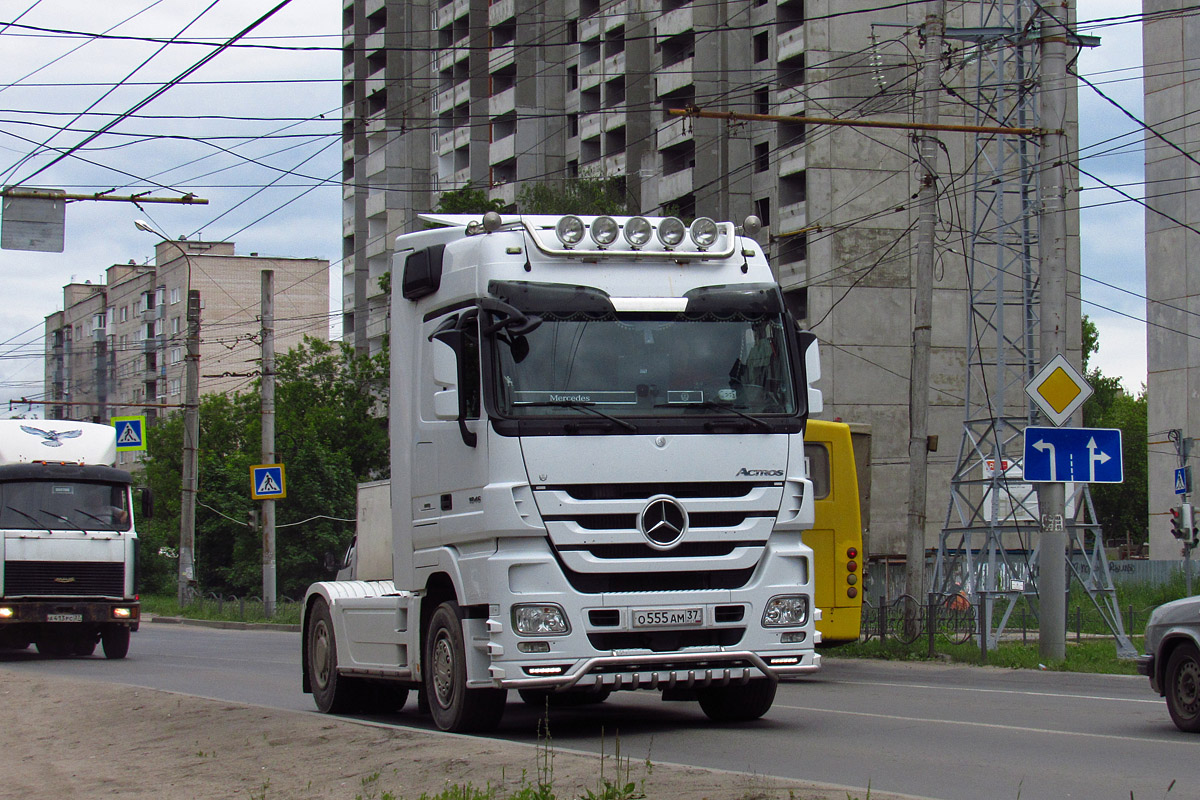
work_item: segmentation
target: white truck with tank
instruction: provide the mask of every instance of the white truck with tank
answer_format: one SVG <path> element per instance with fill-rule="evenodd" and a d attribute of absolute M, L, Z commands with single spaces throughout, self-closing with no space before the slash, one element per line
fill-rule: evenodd
<path fill-rule="evenodd" d="M 0 648 L 25 648 L 34 643 L 41 654 L 54 656 L 91 655 L 99 642 L 107 659 L 124 658 L 141 617 L 136 587 L 137 534 L 134 527 L 132 479 L 129 473 L 116 468 L 116 438 L 113 426 L 65 420 L 1 420 L 0 425 L 0 591 Z"/>
<path fill-rule="evenodd" d="M 813 523 L 813 490 L 805 469 L 803 436 L 808 413 L 820 411 L 816 338 L 798 328 L 754 235 L 759 225 L 642 217 L 483 215 L 424 215 L 435 228 L 398 236 L 392 269 L 390 429 L 391 480 L 361 492 L 358 533 L 337 579 L 313 584 L 306 594 L 302 624 L 302 685 L 323 712 L 397 710 L 413 688 L 439 728 L 452 731 L 487 730 L 499 724 L 510 688 L 529 704 L 602 702 L 613 690 L 657 690 L 665 700 L 695 700 L 714 721 L 751 720 L 769 711 L 780 678 L 818 671 L 812 554 L 802 535 Z"/>

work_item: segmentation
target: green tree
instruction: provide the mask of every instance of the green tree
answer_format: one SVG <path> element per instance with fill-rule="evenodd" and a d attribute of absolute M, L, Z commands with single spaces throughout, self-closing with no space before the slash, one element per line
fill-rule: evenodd
<path fill-rule="evenodd" d="M 495 199 L 490 199 L 483 189 L 473 188 L 469 184 L 461 188 L 445 192 L 440 196 L 435 210 L 439 213 L 446 214 L 482 214 L 490 211 L 503 212 L 506 206 L 502 201 Z"/>
<path fill-rule="evenodd" d="M 276 454 L 286 468 L 287 497 L 277 502 L 276 570 L 279 593 L 295 597 L 323 574 L 324 553 L 343 551 L 352 532 L 355 513 L 356 483 L 387 476 L 389 451 L 386 425 L 387 355 L 358 356 L 346 345 L 309 339 L 276 360 Z M 260 396 L 257 388 L 244 394 L 204 396 L 200 408 L 199 486 L 196 520 L 196 567 L 202 590 L 242 595 L 255 594 L 261 589 L 261 538 L 248 524 L 249 515 L 259 504 L 250 498 L 250 467 L 261 462 Z M 182 420 L 178 413 L 156 425 L 148 436 L 144 478 L 157 498 L 156 517 L 145 527 L 142 566 L 143 585 L 150 591 L 166 591 L 173 585 L 178 562 L 171 556 L 178 543 Z"/>
<path fill-rule="evenodd" d="M 1138 546 L 1147 541 L 1148 496 L 1147 448 L 1148 444 L 1147 399 L 1144 385 L 1136 396 L 1127 394 L 1118 377 L 1104 375 L 1098 367 L 1089 367 L 1090 358 L 1101 348 L 1095 323 L 1083 316 L 1083 365 L 1086 376 L 1094 391 L 1093 395 L 1083 406 L 1084 427 L 1119 428 L 1122 432 L 1124 482 L 1120 484 L 1094 484 L 1091 489 L 1097 520 L 1101 524 L 1107 541 Z"/>
<path fill-rule="evenodd" d="M 556 181 L 531 182 L 523 185 L 517 195 L 517 206 L 522 214 L 539 214 L 622 215 L 639 213 L 635 201 L 628 194 L 624 177 L 587 174 L 579 177 Z"/>

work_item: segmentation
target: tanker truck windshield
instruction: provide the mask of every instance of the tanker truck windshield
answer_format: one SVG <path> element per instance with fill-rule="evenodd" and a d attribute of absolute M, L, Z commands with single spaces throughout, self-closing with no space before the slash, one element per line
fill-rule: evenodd
<path fill-rule="evenodd" d="M 620 311 L 621 298 L 590 298 L 608 308 L 570 308 L 584 303 L 564 303 L 565 308 L 545 308 L 543 303 L 525 303 L 521 311 L 541 321 L 523 336 L 499 332 L 495 344 L 497 392 L 500 414 L 510 417 L 537 417 L 570 414 L 564 408 L 585 408 L 613 417 L 672 418 L 730 413 L 754 418 L 773 415 L 793 416 L 798 412 L 785 318 L 774 303 L 738 308 L 742 292 L 720 304 L 710 297 L 678 299 L 679 311 Z"/>

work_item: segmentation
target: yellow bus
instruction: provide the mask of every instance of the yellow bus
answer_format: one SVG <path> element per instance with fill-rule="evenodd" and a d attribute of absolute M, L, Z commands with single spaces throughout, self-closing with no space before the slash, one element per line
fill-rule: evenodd
<path fill-rule="evenodd" d="M 833 646 L 858 640 L 860 634 L 864 568 L 863 532 L 860 488 L 850 425 L 844 423 L 809 418 L 805 435 L 805 453 L 809 476 L 813 482 L 815 503 L 815 527 L 804 534 L 804 541 L 814 550 L 815 603 L 823 615 L 816 625 L 821 634 L 823 646 Z M 861 443 L 859 455 L 865 473 L 869 434 L 857 435 Z"/>

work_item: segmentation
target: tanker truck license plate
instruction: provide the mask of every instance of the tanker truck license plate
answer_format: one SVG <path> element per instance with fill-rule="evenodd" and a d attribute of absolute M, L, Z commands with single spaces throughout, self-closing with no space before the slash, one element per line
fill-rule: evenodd
<path fill-rule="evenodd" d="M 632 611 L 634 628 L 651 627 L 676 627 L 699 626 L 703 621 L 702 609 L 698 607 L 678 608 L 637 610 Z"/>
<path fill-rule="evenodd" d="M 47 621 L 53 623 L 71 623 L 82 622 L 82 613 L 52 613 L 47 615 Z"/>

